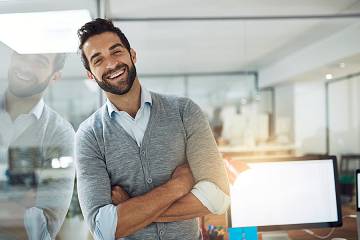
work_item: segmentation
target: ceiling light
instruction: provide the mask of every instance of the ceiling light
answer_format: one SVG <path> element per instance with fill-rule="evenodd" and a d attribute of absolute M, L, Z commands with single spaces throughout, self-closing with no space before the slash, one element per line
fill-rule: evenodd
<path fill-rule="evenodd" d="M 327 80 L 331 80 L 333 77 L 333 75 L 331 74 L 326 74 L 325 77 Z"/>
<path fill-rule="evenodd" d="M 91 20 L 90 14 L 88 10 L 71 10 L 67 11 L 36 12 L 24 13 L 0 14 L 0 40 L 9 47 L 21 54 L 40 53 L 57 53 L 61 52 L 65 53 L 77 51 L 78 45 L 77 30 L 85 23 Z"/>
<path fill-rule="evenodd" d="M 54 158 L 54 160 L 53 158 L 51 162 L 52 168 L 60 168 L 61 166 L 60 167 L 60 162 L 58 158 Z"/>

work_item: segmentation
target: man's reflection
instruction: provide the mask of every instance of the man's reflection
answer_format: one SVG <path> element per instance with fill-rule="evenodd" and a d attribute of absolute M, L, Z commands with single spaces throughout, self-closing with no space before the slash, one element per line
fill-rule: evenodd
<path fill-rule="evenodd" d="M 73 187 L 74 173 L 72 165 L 73 159 L 73 145 L 74 131 L 71 125 L 44 103 L 43 96 L 47 87 L 61 77 L 60 72 L 64 66 L 65 54 L 32 54 L 22 55 L 13 53 L 8 71 L 8 82 L 7 87 L 0 97 L 0 175 L 0 223 L 0 239 L 54 239 L 60 229 L 70 203 Z"/>

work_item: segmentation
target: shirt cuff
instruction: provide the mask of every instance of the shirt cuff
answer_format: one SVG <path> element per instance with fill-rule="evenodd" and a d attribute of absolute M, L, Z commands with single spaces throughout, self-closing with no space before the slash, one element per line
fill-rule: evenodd
<path fill-rule="evenodd" d="M 31 207 L 33 208 L 30 208 L 25 211 L 24 222 L 25 227 L 28 237 L 29 240 L 51 240 L 51 237 L 48 231 L 47 226 L 47 222 L 42 209 L 35 207 Z"/>
<path fill-rule="evenodd" d="M 115 235 L 117 222 L 117 211 L 116 206 L 112 205 L 111 203 L 100 208 L 98 213 L 96 216 L 95 223 L 94 236 L 95 240 L 113 240 L 115 239 Z"/>
<path fill-rule="evenodd" d="M 223 192 L 218 186 L 211 182 L 207 181 L 200 181 L 195 185 L 191 191 L 192 195 L 193 193 L 203 205 L 208 208 L 208 209 L 211 213 L 220 215 L 221 214 L 225 213 L 228 208 L 230 204 L 230 197 Z"/>

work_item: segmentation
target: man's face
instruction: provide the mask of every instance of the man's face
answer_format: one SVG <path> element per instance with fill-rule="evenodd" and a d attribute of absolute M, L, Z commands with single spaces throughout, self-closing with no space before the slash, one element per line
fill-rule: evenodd
<path fill-rule="evenodd" d="M 84 53 L 89 63 L 91 74 L 95 79 L 100 87 L 105 91 L 118 95 L 126 94 L 131 88 L 136 77 L 136 69 L 133 62 L 136 62 L 135 53 L 131 48 L 130 53 L 116 34 L 111 32 L 106 32 L 90 37 L 83 46 Z"/>
<path fill-rule="evenodd" d="M 18 97 L 22 97 L 23 98 L 32 96 L 38 94 L 42 93 L 47 87 L 50 81 L 54 75 L 53 68 L 53 63 L 55 58 L 55 54 L 27 54 L 21 55 L 14 52 L 11 61 L 10 66 L 8 70 L 8 77 L 9 83 L 8 88 L 11 93 Z"/>

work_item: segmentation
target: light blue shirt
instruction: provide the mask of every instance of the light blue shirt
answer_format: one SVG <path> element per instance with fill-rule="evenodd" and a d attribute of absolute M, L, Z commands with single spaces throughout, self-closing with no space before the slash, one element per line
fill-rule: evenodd
<path fill-rule="evenodd" d="M 131 117 L 128 113 L 124 111 L 119 111 L 108 99 L 106 103 L 108 111 L 110 118 L 114 119 L 132 138 L 136 140 L 138 146 L 141 146 L 142 141 L 148 122 L 150 117 L 152 101 L 150 92 L 143 87 L 141 89 L 141 97 L 140 108 L 136 114 L 135 118 Z"/>
<path fill-rule="evenodd" d="M 152 102 L 151 95 L 149 91 L 143 87 L 141 87 L 141 97 L 140 108 L 136 114 L 135 118 L 131 117 L 128 113 L 124 111 L 119 111 L 107 98 L 107 102 L 106 102 L 108 113 L 111 119 L 115 120 L 132 138 L 136 140 L 138 146 L 141 146 L 142 140 L 150 117 Z M 111 204 L 101 207 L 96 217 L 96 225 L 94 233 L 96 240 L 113 240 L 115 235 L 116 228 L 117 222 L 117 215 L 116 206 Z"/>
<path fill-rule="evenodd" d="M 108 99 L 106 103 L 109 116 L 119 124 L 137 143 L 140 147 L 143 139 L 143 138 L 150 116 L 152 104 L 152 100 L 150 92 L 145 88 L 141 86 L 141 100 L 140 107 L 134 118 L 124 111 L 119 111 Z M 199 181 L 193 188 L 191 192 L 195 195 L 203 205 L 209 209 L 209 211 L 215 214 L 221 214 L 226 211 L 230 203 L 230 198 L 217 186 L 211 182 L 205 181 Z M 100 208 L 95 220 L 96 222 L 94 233 L 95 240 L 114 240 L 117 222 L 117 211 L 116 206 L 111 203 Z"/>

